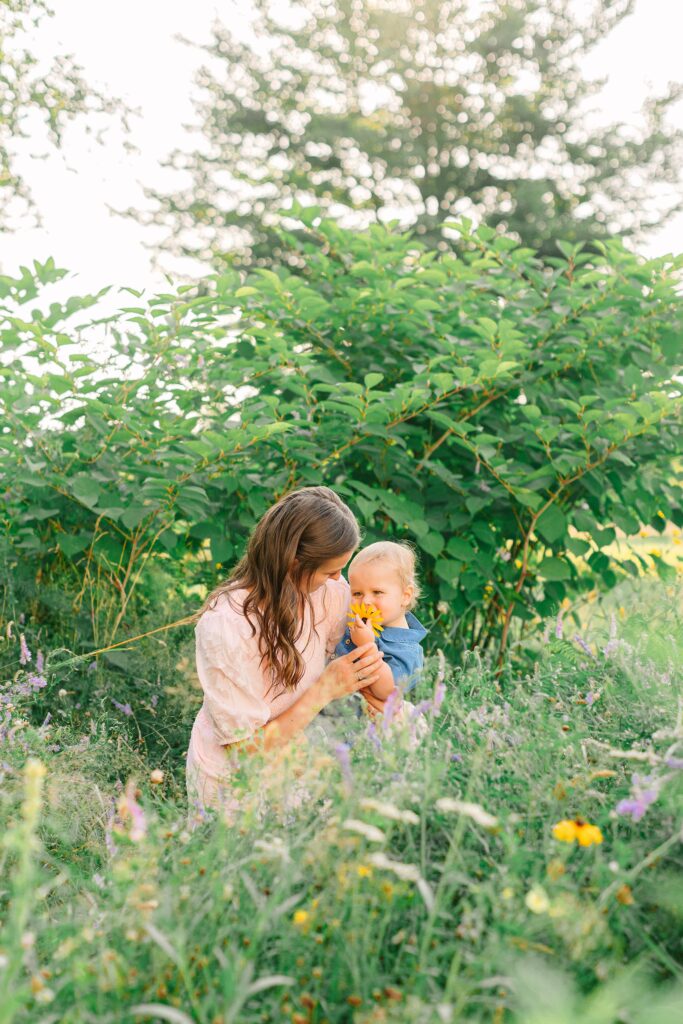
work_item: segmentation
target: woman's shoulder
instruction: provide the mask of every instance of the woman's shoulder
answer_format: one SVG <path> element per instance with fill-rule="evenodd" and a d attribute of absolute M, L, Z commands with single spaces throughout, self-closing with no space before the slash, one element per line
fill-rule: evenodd
<path fill-rule="evenodd" d="M 338 615 L 342 610 L 346 610 L 350 601 L 350 587 L 348 583 L 341 575 L 339 579 L 329 579 L 321 590 L 324 595 L 324 602 L 327 613 L 334 615 Z"/>
<path fill-rule="evenodd" d="M 243 604 L 247 591 L 243 589 L 237 589 L 228 593 L 224 592 L 219 595 L 202 614 L 195 625 L 195 634 L 203 639 L 208 639 L 219 636 L 223 638 L 229 633 L 247 636 L 252 632 L 243 610 Z"/>

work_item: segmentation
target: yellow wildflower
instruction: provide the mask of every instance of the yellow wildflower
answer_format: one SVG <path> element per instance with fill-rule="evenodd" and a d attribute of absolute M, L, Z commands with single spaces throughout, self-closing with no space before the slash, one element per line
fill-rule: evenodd
<path fill-rule="evenodd" d="M 603 842 L 603 836 L 599 827 L 586 823 L 577 826 L 577 839 L 580 846 L 586 847 L 595 844 L 599 844 Z"/>
<path fill-rule="evenodd" d="M 295 911 L 292 919 L 294 924 L 298 926 L 301 926 L 307 923 L 310 915 L 309 915 L 308 911 L 301 909 Z"/>
<path fill-rule="evenodd" d="M 576 822 L 566 819 L 557 823 L 553 828 L 553 835 L 557 840 L 565 842 L 573 842 L 576 838 Z"/>
<path fill-rule="evenodd" d="M 357 872 L 360 878 L 364 878 L 372 876 L 372 868 L 364 864 L 357 864 Z"/>
<path fill-rule="evenodd" d="M 358 603 L 353 603 L 350 608 L 348 626 L 354 625 L 356 614 L 371 626 L 376 637 L 384 630 L 382 626 L 383 618 L 382 613 L 372 604 L 367 605 L 363 602 Z"/>
<path fill-rule="evenodd" d="M 547 912 L 550 905 L 549 899 L 544 889 L 540 886 L 534 886 L 527 894 L 525 898 L 525 902 L 528 908 L 535 914 L 542 914 Z"/>
<path fill-rule="evenodd" d="M 602 843 L 603 837 L 600 829 L 596 826 L 577 818 L 573 820 L 564 819 L 556 824 L 553 828 L 553 835 L 557 840 L 570 843 L 577 840 L 580 846 L 586 847 L 595 844 Z"/>

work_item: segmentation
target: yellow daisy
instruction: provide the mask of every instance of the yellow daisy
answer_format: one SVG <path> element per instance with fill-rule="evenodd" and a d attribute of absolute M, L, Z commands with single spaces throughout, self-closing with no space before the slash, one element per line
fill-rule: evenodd
<path fill-rule="evenodd" d="M 553 827 L 553 835 L 557 840 L 571 843 L 577 840 L 580 846 L 586 847 L 595 844 L 599 844 L 603 842 L 603 836 L 600 829 L 596 826 L 584 821 L 579 818 L 572 820 L 565 819 L 559 822 Z"/>
<path fill-rule="evenodd" d="M 571 820 L 566 819 L 557 823 L 553 828 L 553 835 L 557 840 L 565 842 L 573 842 L 576 838 L 576 822 Z"/>
<path fill-rule="evenodd" d="M 594 844 L 599 844 L 603 842 L 603 836 L 599 827 L 587 823 L 577 824 L 577 838 L 579 845 L 585 847 Z"/>
<path fill-rule="evenodd" d="M 383 618 L 382 613 L 371 604 L 367 605 L 364 602 L 352 604 L 349 611 L 349 626 L 353 625 L 357 614 L 364 622 L 368 622 L 372 628 L 375 636 L 378 636 L 383 630 L 382 624 Z"/>

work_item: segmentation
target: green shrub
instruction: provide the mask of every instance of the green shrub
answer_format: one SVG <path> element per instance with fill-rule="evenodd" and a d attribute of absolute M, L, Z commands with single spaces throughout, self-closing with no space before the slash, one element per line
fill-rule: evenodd
<path fill-rule="evenodd" d="M 0 280 L 9 313 L 1 338 L 7 358 L 0 375 L 2 474 L 8 486 L 0 498 L 3 556 L 8 571 L 46 616 L 62 616 L 67 595 L 73 610 L 74 645 L 103 646 L 121 638 L 147 609 L 164 620 L 164 595 L 154 591 L 149 566 L 163 560 L 171 579 L 208 585 L 239 556 L 253 523 L 273 501 L 292 487 L 326 482 L 356 510 L 367 538 L 408 537 L 418 544 L 425 585 L 424 613 L 438 642 L 455 658 L 475 644 L 501 658 L 513 627 L 554 612 L 568 592 L 611 588 L 624 573 L 639 574 L 639 556 L 617 563 L 603 549 L 613 541 L 616 527 L 633 534 L 643 522 L 663 531 L 667 519 L 683 526 L 680 480 L 671 462 L 680 445 L 680 387 L 671 381 L 681 362 L 681 304 L 677 290 L 683 258 L 641 259 L 615 241 L 599 245 L 597 254 L 560 242 L 563 257 L 542 262 L 512 240 L 462 221 L 463 257 L 427 251 L 408 235 L 377 226 L 355 233 L 300 207 L 291 214 L 309 228 L 303 241 L 283 233 L 283 240 L 302 249 L 304 275 L 258 269 L 243 282 L 235 271 L 145 301 L 130 288 L 136 304 L 80 325 L 77 318 L 100 297 L 90 296 L 21 314 L 44 284 L 63 276 L 49 263 Z M 93 343 L 99 330 L 110 350 L 101 359 Z M 676 571 L 658 559 L 657 570 L 668 579 Z"/>

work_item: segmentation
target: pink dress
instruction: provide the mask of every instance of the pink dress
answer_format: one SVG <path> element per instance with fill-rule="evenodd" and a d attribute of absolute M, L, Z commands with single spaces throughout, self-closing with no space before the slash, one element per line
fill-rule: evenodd
<path fill-rule="evenodd" d="M 197 671 L 204 694 L 204 701 L 194 723 L 187 755 L 186 777 L 190 814 L 209 807 L 230 809 L 236 805 L 230 790 L 231 758 L 224 745 L 250 736 L 260 727 L 284 712 L 308 690 L 321 675 L 337 644 L 344 635 L 350 601 L 350 589 L 346 579 L 331 579 L 311 594 L 316 630 L 310 630 L 311 616 L 306 607 L 302 633 L 295 645 L 305 660 L 305 673 L 295 690 L 267 694 L 269 683 L 259 665 L 258 634 L 250 637 L 251 627 L 240 608 L 247 591 L 237 590 L 231 593 L 232 607 L 225 595 L 221 595 L 213 608 L 205 611 L 195 626 Z"/>

